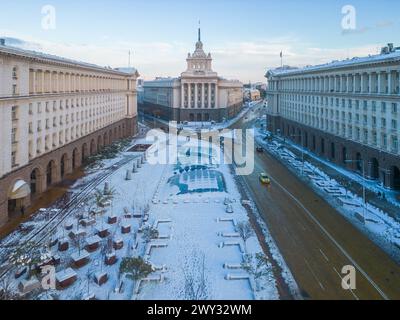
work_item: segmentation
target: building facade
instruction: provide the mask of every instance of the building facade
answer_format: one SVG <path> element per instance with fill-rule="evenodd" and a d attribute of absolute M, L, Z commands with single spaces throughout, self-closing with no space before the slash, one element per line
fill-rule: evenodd
<path fill-rule="evenodd" d="M 137 131 L 136 79 L 138 75 L 136 70 L 126 71 L 116 70 L 6 46 L 3 41 L 0 45 L 0 219 L 0 226 L 19 212 L 22 207 L 28 207 L 33 199 L 53 185 L 62 181 L 65 176 L 80 166 L 85 158 L 95 153 L 102 147 L 120 138 L 135 135 Z"/>
<path fill-rule="evenodd" d="M 220 122 L 226 119 L 234 117 L 241 109 L 243 104 L 243 87 L 242 82 L 223 79 L 217 73 L 212 70 L 212 58 L 210 53 L 207 54 L 204 52 L 199 29 L 199 35 L 195 50 L 193 54 L 188 53 L 187 62 L 187 69 L 183 72 L 179 78 L 159 78 L 152 81 L 145 81 L 144 86 L 143 102 L 139 104 L 139 109 L 147 114 L 160 117 L 166 120 L 199 122 L 206 121 L 213 121 Z"/>
<path fill-rule="evenodd" d="M 285 136 L 324 158 L 365 175 L 370 179 L 379 180 L 387 188 L 400 190 L 400 149 L 399 145 L 400 127 L 400 51 L 390 46 L 383 49 L 380 55 L 337 61 L 324 65 L 308 67 L 301 69 L 286 67 L 268 71 L 266 75 L 268 82 L 267 96 L 268 104 L 267 126 L 271 132 Z"/>

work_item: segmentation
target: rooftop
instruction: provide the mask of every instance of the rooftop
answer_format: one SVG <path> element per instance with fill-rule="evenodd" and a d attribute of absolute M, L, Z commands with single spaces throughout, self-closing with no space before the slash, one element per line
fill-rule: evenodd
<path fill-rule="evenodd" d="M 286 66 L 281 67 L 274 69 L 268 70 L 265 76 L 278 76 L 295 75 L 304 73 L 321 71 L 344 68 L 351 66 L 360 66 L 375 63 L 389 62 L 396 61 L 400 61 L 400 47 L 392 50 L 394 51 L 379 54 L 377 55 L 370 55 L 366 57 L 356 57 L 349 59 L 339 61 L 337 60 L 324 64 L 312 66 L 308 66 L 301 68 Z"/>
<path fill-rule="evenodd" d="M 48 62 L 65 64 L 67 66 L 79 67 L 98 71 L 103 72 L 107 72 L 122 75 L 134 74 L 138 75 L 136 68 L 120 68 L 114 69 L 110 67 L 104 67 L 89 63 L 75 60 L 54 55 L 36 51 L 24 49 L 8 45 L 5 43 L 4 39 L 0 39 L 0 54 L 10 55 L 28 58 L 39 61 L 44 62 Z"/>

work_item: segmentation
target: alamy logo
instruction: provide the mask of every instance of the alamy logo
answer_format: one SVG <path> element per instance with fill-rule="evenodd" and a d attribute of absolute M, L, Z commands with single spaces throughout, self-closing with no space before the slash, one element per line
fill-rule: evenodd
<path fill-rule="evenodd" d="M 41 22 L 42 29 L 47 30 L 52 30 L 56 29 L 56 10 L 54 6 L 50 5 L 46 5 L 42 7 L 41 12 L 43 16 Z"/>
<path fill-rule="evenodd" d="M 343 267 L 341 271 L 344 276 L 342 279 L 341 285 L 344 290 L 356 290 L 356 271 L 354 266 L 350 265 L 347 265 Z"/>
<path fill-rule="evenodd" d="M 343 30 L 347 31 L 356 29 L 356 10 L 354 6 L 350 5 L 347 5 L 342 7 L 342 11 L 343 17 L 341 22 L 341 26 Z"/>
<path fill-rule="evenodd" d="M 235 164 L 235 170 L 237 175 L 249 175 L 253 173 L 254 167 L 254 129 L 249 129 L 244 131 L 239 129 L 235 130 L 224 129 L 217 131 L 201 130 L 197 132 L 186 130 L 180 130 L 178 133 L 176 122 L 170 122 L 168 134 L 158 129 L 151 130 L 147 133 L 146 140 L 153 145 L 147 152 L 147 159 L 150 164 L 158 165 L 163 164 L 170 164 L 174 165 L 179 164 L 184 166 L 191 165 L 208 165 Z"/>

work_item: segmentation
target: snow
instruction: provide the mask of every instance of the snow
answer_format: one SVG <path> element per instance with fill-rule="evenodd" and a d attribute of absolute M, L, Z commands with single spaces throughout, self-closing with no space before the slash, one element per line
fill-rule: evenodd
<path fill-rule="evenodd" d="M 262 252 L 262 248 L 255 234 L 245 243 L 237 235 L 236 225 L 240 222 L 249 222 L 248 213 L 241 203 L 241 197 L 230 168 L 226 165 L 195 168 L 187 178 L 190 192 L 182 192 L 172 177 L 187 174 L 178 172 L 175 165 L 152 165 L 145 162 L 137 172 L 132 174 L 132 180 L 126 180 L 126 171 L 131 170 L 134 159 L 139 153 L 124 152 L 115 159 L 103 161 L 102 165 L 92 169 L 87 175 L 75 183 L 71 190 L 73 194 L 79 193 L 86 185 L 96 181 L 105 168 L 113 168 L 117 169 L 105 180 L 99 180 L 96 186 L 97 190 L 103 190 L 106 183 L 115 190 L 115 196 L 103 213 L 95 215 L 96 224 L 77 225 L 82 214 L 86 220 L 91 220 L 87 215 L 87 209 L 83 203 L 72 210 L 65 221 L 61 220 L 49 238 L 62 240 L 66 235 L 65 225 L 69 225 L 76 234 L 85 235 L 82 243 L 100 242 L 99 248 L 89 254 L 85 249 L 78 250 L 76 242 L 71 241 L 68 250 L 59 253 L 57 244 L 49 249 L 52 256 L 59 255 L 61 264 L 55 268 L 60 279 L 76 273 L 77 279 L 71 286 L 62 290 L 52 290 L 40 293 L 37 299 L 52 299 L 54 295 L 63 300 L 92 298 L 101 299 L 157 299 L 176 300 L 189 298 L 184 284 L 190 279 L 199 279 L 200 270 L 204 270 L 206 288 L 204 299 L 280 299 L 271 264 L 268 265 L 268 275 L 256 282 L 260 285 L 255 286 L 253 277 L 239 267 L 243 261 L 243 253 L 254 254 Z M 146 257 L 153 267 L 154 273 L 142 281 L 135 283 L 119 273 L 119 264 L 123 257 Z M 57 207 L 43 209 L 32 221 L 24 225 L 31 225 L 34 229 L 42 227 L 47 222 L 46 215 Z M 146 243 L 141 231 L 146 225 L 155 227 L 159 233 L 158 238 Z M 284 276 L 291 281 L 291 276 L 275 246 L 271 251 L 283 267 Z M 11 245 L 24 239 L 19 232 L 15 232 L 3 241 Z M 109 238 L 113 242 L 123 242 L 123 249 L 104 251 L 109 243 Z M 106 272 L 108 279 L 102 286 L 97 285 L 95 276 Z M 71 269 L 73 262 L 87 257 L 88 263 L 80 268 Z M 105 258 L 115 254 L 118 263 L 106 265 Z M 109 230 L 109 236 L 101 240 L 97 233 L 103 230 Z M 109 216 L 117 216 L 117 223 L 107 224 Z M 131 225 L 131 233 L 122 233 L 122 227 Z M 225 188 L 219 188 L 216 178 L 221 177 Z M 128 161 L 120 167 L 114 166 L 124 159 Z M 228 201 L 234 213 L 226 212 Z M 127 209 L 136 216 L 126 214 Z M 138 144 L 146 141 L 137 140 Z M 227 265 L 236 267 L 228 269 Z"/>
<path fill-rule="evenodd" d="M 295 75 L 300 73 L 316 71 L 321 71 L 330 70 L 336 68 L 340 68 L 357 65 L 369 63 L 373 63 L 384 62 L 393 60 L 395 61 L 400 59 L 400 50 L 387 54 L 372 55 L 364 57 L 356 57 L 349 59 L 338 61 L 334 61 L 324 64 L 312 66 L 307 66 L 303 68 L 279 68 L 268 71 L 270 73 L 274 76 L 278 76 Z"/>

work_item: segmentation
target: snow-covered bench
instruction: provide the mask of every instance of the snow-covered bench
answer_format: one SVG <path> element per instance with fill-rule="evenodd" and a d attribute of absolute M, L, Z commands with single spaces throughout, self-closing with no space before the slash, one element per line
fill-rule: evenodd
<path fill-rule="evenodd" d="M 146 256 L 150 257 L 152 249 L 155 248 L 163 248 L 168 247 L 168 244 L 163 242 L 151 242 L 153 243 L 149 243 L 146 250 Z"/>
<path fill-rule="evenodd" d="M 236 232 L 230 233 L 225 232 L 221 232 L 219 235 L 222 237 L 229 238 L 236 238 L 240 237 L 240 234 Z"/>
<path fill-rule="evenodd" d="M 219 248 L 222 248 L 232 246 L 237 246 L 242 254 L 243 253 L 245 252 L 245 251 L 243 247 L 241 242 L 235 241 L 224 241 L 226 242 L 222 242 L 219 244 Z"/>
<path fill-rule="evenodd" d="M 153 225 L 153 228 L 156 229 L 157 229 L 159 224 L 167 223 L 171 223 L 173 221 L 170 219 L 158 219 L 160 220 L 156 220 Z"/>
<path fill-rule="evenodd" d="M 223 268 L 226 269 L 242 269 L 242 264 L 240 263 L 224 263 Z"/>
<path fill-rule="evenodd" d="M 247 274 L 226 274 L 225 279 L 228 280 L 250 280 L 250 276 Z"/>
<path fill-rule="evenodd" d="M 230 222 L 232 223 L 235 228 L 237 224 L 237 222 L 235 218 L 226 217 L 223 217 L 221 218 L 217 218 L 217 222 Z"/>
<path fill-rule="evenodd" d="M 136 299 L 136 294 L 137 296 L 140 292 L 140 289 L 142 284 L 148 282 L 154 282 L 159 283 L 164 281 L 164 277 L 161 273 L 160 275 L 152 275 L 147 277 L 143 279 L 138 280 L 136 283 L 134 291 L 134 299 Z"/>

